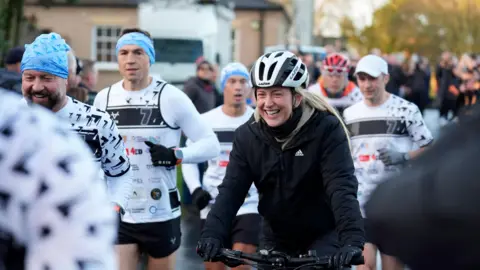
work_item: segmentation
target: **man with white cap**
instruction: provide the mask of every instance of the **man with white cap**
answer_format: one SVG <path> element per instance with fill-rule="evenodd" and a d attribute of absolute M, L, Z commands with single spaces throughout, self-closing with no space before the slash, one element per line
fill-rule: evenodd
<path fill-rule="evenodd" d="M 247 95 L 251 91 L 250 86 L 250 77 L 247 69 L 243 64 L 237 63 L 230 63 L 221 71 L 221 89 L 223 90 L 224 104 L 201 115 L 212 127 L 220 142 L 221 147 L 221 151 L 220 155 L 208 161 L 208 167 L 203 178 L 203 186 L 200 180 L 200 173 L 198 167 L 194 164 L 183 164 L 182 169 L 184 179 L 192 195 L 192 201 L 199 208 L 202 228 L 215 198 L 218 194 L 217 187 L 221 184 L 225 176 L 227 166 L 229 162 L 229 155 L 233 145 L 234 132 L 238 127 L 246 122 L 252 117 L 254 111 L 246 102 Z M 258 245 L 261 219 L 257 209 L 258 205 L 258 193 L 256 187 L 252 185 L 242 206 L 241 206 L 233 223 L 229 243 L 225 243 L 225 247 L 248 253 L 254 253 Z M 225 266 L 219 262 L 205 262 L 206 269 L 216 270 L 225 269 Z M 191 142 L 187 139 L 187 145 Z"/>
<path fill-rule="evenodd" d="M 386 91 L 385 87 L 389 79 L 387 62 L 377 55 L 367 55 L 358 62 L 355 72 L 360 89 L 365 99 L 344 110 L 344 119 L 351 133 L 352 152 L 355 168 L 355 173 L 359 183 L 358 198 L 364 218 L 367 218 L 363 208 L 371 193 L 380 182 L 388 176 L 402 169 L 407 161 L 421 153 L 425 147 L 433 142 L 433 138 L 424 121 L 421 113 L 416 105 Z M 376 269 L 376 255 L 377 247 L 368 242 L 369 238 L 368 228 L 366 228 L 367 243 L 364 249 L 365 264 L 356 268 L 360 270 L 371 270 Z M 382 270 L 392 270 L 403 269 L 402 264 L 393 257 L 382 254 Z"/>
<path fill-rule="evenodd" d="M 127 152 L 131 160 L 134 180 L 132 195 L 128 207 L 120 225 L 117 247 L 121 270 L 136 270 L 140 251 L 148 254 L 148 270 L 167 269 L 175 269 L 175 251 L 179 248 L 181 239 L 180 222 L 181 213 L 179 196 L 176 184 L 176 165 L 182 163 L 201 163 L 218 156 L 221 149 L 217 138 L 209 126 L 196 110 L 192 102 L 184 92 L 155 76 L 149 74 L 151 64 L 155 63 L 155 50 L 149 33 L 140 29 L 133 28 L 123 30 L 116 46 L 116 50 L 119 69 L 123 79 L 98 93 L 94 102 L 95 107 L 107 110 L 115 120 L 127 147 Z M 188 147 L 178 148 L 182 132 L 193 142 Z"/>
<path fill-rule="evenodd" d="M 104 175 L 108 186 L 110 197 L 116 211 L 121 215 L 126 207 L 131 188 L 130 163 L 125 153 L 125 147 L 114 121 L 106 112 L 71 98 L 66 95 L 68 84 L 70 47 L 60 35 L 56 33 L 39 35 L 32 44 L 27 45 L 21 62 L 22 82 L 22 92 L 27 103 L 35 103 L 48 109 L 64 120 L 66 125 L 83 138 L 90 148 L 96 162 L 102 166 L 98 168 L 100 178 Z"/>

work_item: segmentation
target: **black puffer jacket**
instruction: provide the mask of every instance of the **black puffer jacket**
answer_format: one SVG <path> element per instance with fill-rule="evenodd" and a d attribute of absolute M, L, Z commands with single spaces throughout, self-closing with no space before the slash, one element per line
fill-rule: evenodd
<path fill-rule="evenodd" d="M 317 239 L 337 229 L 341 245 L 351 245 L 363 248 L 364 240 L 363 222 L 356 196 L 358 183 L 354 173 L 354 167 L 346 137 L 339 120 L 328 112 L 316 111 L 282 151 L 281 145 L 261 128 L 262 123 L 256 122 L 252 119 L 237 129 L 229 162 L 223 184 L 219 186 L 219 194 L 207 218 L 202 237 L 212 237 L 225 241 L 229 235 L 231 222 L 242 204 L 253 181 L 259 191 L 259 212 L 270 225 L 275 237 L 302 249 L 309 246 Z"/>

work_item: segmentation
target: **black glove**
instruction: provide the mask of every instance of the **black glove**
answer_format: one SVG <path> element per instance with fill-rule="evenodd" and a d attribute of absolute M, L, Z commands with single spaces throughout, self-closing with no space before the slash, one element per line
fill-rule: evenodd
<path fill-rule="evenodd" d="M 195 189 L 193 193 L 192 194 L 192 201 L 197 207 L 200 210 L 204 209 L 209 203 L 209 202 L 212 198 L 210 194 L 206 191 L 200 187 L 196 189 Z"/>
<path fill-rule="evenodd" d="M 156 144 L 153 143 L 149 141 L 145 141 L 145 144 L 150 148 L 149 151 L 151 155 L 151 160 L 153 165 L 156 166 L 161 166 L 168 167 L 175 166 L 177 162 L 177 159 L 173 148 L 168 148 L 162 145 Z"/>
<path fill-rule="evenodd" d="M 200 238 L 200 239 L 197 244 L 196 250 L 198 255 L 203 258 L 204 261 L 211 261 L 219 254 L 220 250 L 222 247 L 221 242 L 219 239 L 213 238 Z"/>
<path fill-rule="evenodd" d="M 387 166 L 394 165 L 402 164 L 406 162 L 405 155 L 407 153 L 398 152 L 392 149 L 391 149 L 384 148 L 376 150 L 380 153 L 378 158 Z"/>
<path fill-rule="evenodd" d="M 352 262 L 352 259 L 357 258 L 362 255 L 362 249 L 358 247 L 352 246 L 344 246 L 337 250 L 337 251 L 332 258 L 332 267 L 335 269 L 342 269 L 345 267 L 351 266 Z"/>

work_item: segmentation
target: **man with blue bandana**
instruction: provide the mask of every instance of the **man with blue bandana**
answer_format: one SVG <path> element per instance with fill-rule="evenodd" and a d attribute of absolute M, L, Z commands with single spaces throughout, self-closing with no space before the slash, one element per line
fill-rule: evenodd
<path fill-rule="evenodd" d="M 203 186 L 200 180 L 200 173 L 198 167 L 193 164 L 183 164 L 182 169 L 184 179 L 192 195 L 192 200 L 200 211 L 201 224 L 203 225 L 214 201 L 214 199 L 218 194 L 218 187 L 222 182 L 225 176 L 227 166 L 229 162 L 229 156 L 232 149 L 234 133 L 237 128 L 246 122 L 252 117 L 254 110 L 246 103 L 247 95 L 251 90 L 249 73 L 246 67 L 239 63 L 230 63 L 221 71 L 221 88 L 223 92 L 224 104 L 201 115 L 209 123 L 210 123 L 220 142 L 221 146 L 221 154 L 208 162 L 208 168 L 205 173 L 203 179 Z M 224 243 L 224 247 L 248 253 L 254 253 L 258 245 L 261 218 L 257 211 L 259 198 L 256 187 L 252 185 L 242 206 L 241 206 L 233 223 L 232 229 L 228 243 Z M 206 269 L 225 269 L 224 264 L 217 262 L 205 262 Z M 191 144 L 188 139 L 187 145 Z"/>
<path fill-rule="evenodd" d="M 139 252 L 148 253 L 148 270 L 175 269 L 175 251 L 179 248 L 181 239 L 180 224 L 180 202 L 176 182 L 176 165 L 182 163 L 200 163 L 216 157 L 220 151 L 220 146 L 217 138 L 209 126 L 196 110 L 190 99 L 181 90 L 154 76 L 149 75 L 150 65 L 155 62 L 155 52 L 152 40 L 147 32 L 137 29 L 124 29 L 116 45 L 119 70 L 123 79 L 98 93 L 94 102 L 95 107 L 107 110 L 115 120 L 127 147 L 127 152 L 132 163 L 133 189 L 128 207 L 120 225 L 117 250 L 119 254 L 121 270 L 136 270 Z M 178 148 L 182 132 L 193 142 L 188 147 Z"/>
<path fill-rule="evenodd" d="M 132 180 L 130 174 L 130 163 L 125 151 L 125 146 L 114 122 L 106 112 L 66 96 L 68 74 L 68 53 L 70 48 L 63 38 L 56 33 L 39 35 L 32 44 L 27 45 L 21 62 L 22 82 L 22 90 L 25 100 L 29 103 L 39 104 L 53 112 L 67 123 L 71 129 L 83 138 L 93 152 L 94 158 L 100 164 L 107 182 L 110 198 L 117 213 L 122 213 L 127 206 L 128 198 L 131 191 Z"/>

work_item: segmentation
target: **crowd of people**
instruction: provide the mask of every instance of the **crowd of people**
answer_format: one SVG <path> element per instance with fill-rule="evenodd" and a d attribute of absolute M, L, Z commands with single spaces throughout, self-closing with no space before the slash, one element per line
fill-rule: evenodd
<path fill-rule="evenodd" d="M 257 249 L 282 252 L 291 256 L 298 256 L 312 250 L 331 257 L 330 269 L 349 269 L 359 257 L 365 259 L 359 270 L 375 270 L 377 249 L 382 253 L 382 270 L 404 269 L 405 263 L 414 270 L 437 265 L 434 259 L 423 260 L 399 248 L 384 231 L 404 232 L 392 225 L 393 218 L 385 220 L 390 214 L 382 209 L 381 190 L 392 193 L 385 181 L 389 177 L 403 178 L 411 163 L 432 147 L 433 137 L 421 115 L 428 104 L 428 62 L 422 58 L 411 60 L 407 70 L 392 59 L 376 51 L 359 59 L 353 59 L 339 52 L 329 52 L 317 67 L 312 56 L 301 52 L 277 51 L 261 55 L 250 69 L 240 63 L 230 63 L 220 70 L 205 59 L 198 59 L 196 76 L 188 80 L 181 90 L 150 73 L 150 67 L 155 61 L 155 50 L 149 33 L 137 28 L 123 29 L 116 45 L 117 62 L 122 79 L 99 91 L 94 91 L 97 78 L 94 62 L 77 58 L 72 49 L 58 33 L 42 34 L 24 48 L 12 48 L 6 59 L 6 68 L 0 76 L 0 172 L 5 176 L 0 183 L 0 269 L 106 269 L 135 270 L 142 254 L 147 255 L 148 270 L 176 269 L 176 252 L 181 245 L 181 206 L 176 177 L 177 165 L 182 165 L 185 182 L 200 213 L 202 231 L 196 251 L 205 261 L 205 269 L 225 269 L 225 263 L 218 256 L 222 247 L 255 254 Z M 440 86 L 449 88 L 446 94 L 439 90 L 443 110 L 453 110 L 455 117 L 475 116 L 479 72 L 471 56 L 466 55 L 455 65 L 449 53 L 445 53 L 436 72 Z M 475 263 L 469 259 L 457 264 L 466 267 Z M 180 144 L 182 135 L 187 138 L 185 145 Z M 251 269 L 236 264 L 236 269 Z M 447 103 L 449 94 L 455 102 Z"/>

